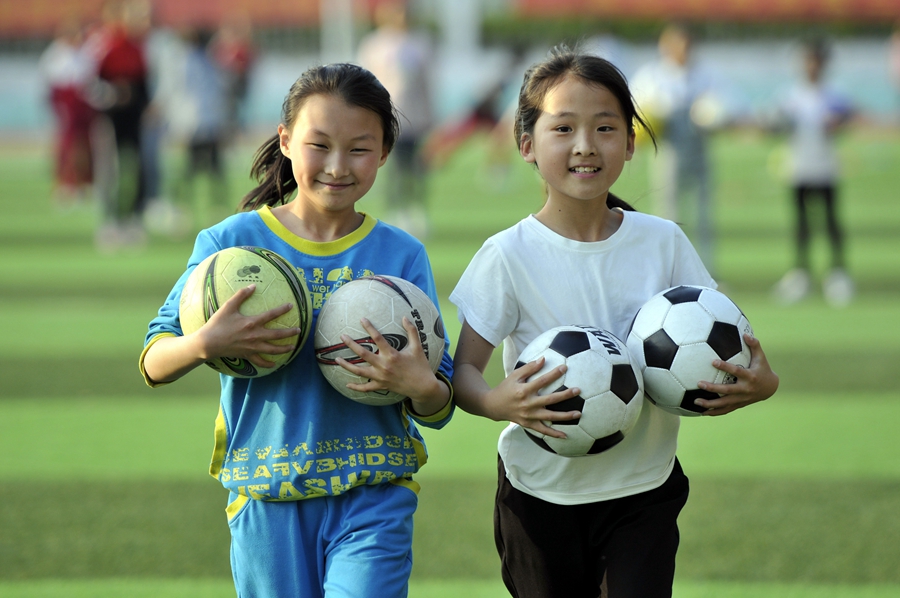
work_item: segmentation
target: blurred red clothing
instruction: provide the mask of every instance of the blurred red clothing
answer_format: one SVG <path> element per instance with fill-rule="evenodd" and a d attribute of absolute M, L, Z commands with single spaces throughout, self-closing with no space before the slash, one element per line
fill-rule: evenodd
<path fill-rule="evenodd" d="M 62 29 L 59 35 L 42 54 L 39 63 L 39 70 L 47 88 L 47 98 L 56 121 L 55 157 L 54 164 L 55 183 L 62 194 L 75 194 L 93 182 L 93 165 L 91 139 L 91 128 L 96 112 L 87 99 L 88 88 L 94 76 L 94 63 L 82 45 L 81 30 L 73 23 Z"/>
<path fill-rule="evenodd" d="M 124 30 L 112 30 L 106 39 L 99 65 L 98 74 L 102 79 L 112 82 L 121 81 L 133 82 L 146 80 L 147 74 L 147 68 L 143 48 L 141 42 L 128 36 Z"/>
<path fill-rule="evenodd" d="M 90 132 L 95 114 L 95 110 L 85 100 L 81 89 L 75 86 L 51 87 L 50 94 L 50 102 L 58 122 L 58 134 L 56 152 L 56 180 L 59 185 L 73 190 L 81 186 L 90 184 L 93 180 L 93 165 Z"/>

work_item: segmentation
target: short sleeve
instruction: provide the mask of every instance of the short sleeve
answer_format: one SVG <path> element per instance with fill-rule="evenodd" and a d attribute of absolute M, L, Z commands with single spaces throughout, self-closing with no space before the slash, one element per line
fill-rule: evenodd
<path fill-rule="evenodd" d="M 215 241 L 208 231 L 204 230 L 198 235 L 191 255 L 185 270 L 175 284 L 158 312 L 157 317 L 150 322 L 144 341 L 145 347 L 156 337 L 162 334 L 181 336 L 183 333 L 180 326 L 179 307 L 182 290 L 191 272 L 201 261 L 221 248 Z"/>
<path fill-rule="evenodd" d="M 489 239 L 472 259 L 450 296 L 450 300 L 458 309 L 459 322 L 467 322 L 471 328 L 494 347 L 498 347 L 511 332 L 515 329 L 519 319 L 519 306 L 506 262 L 498 245 Z"/>
<path fill-rule="evenodd" d="M 676 226 L 674 235 L 675 255 L 679 257 L 674 263 L 674 268 L 671 285 L 675 286 L 684 284 L 716 288 L 717 284 L 708 271 L 697 252 L 683 231 Z"/>

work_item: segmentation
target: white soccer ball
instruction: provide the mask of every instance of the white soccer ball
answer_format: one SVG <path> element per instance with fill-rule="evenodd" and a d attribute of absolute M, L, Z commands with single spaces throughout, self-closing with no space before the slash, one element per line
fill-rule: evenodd
<path fill-rule="evenodd" d="M 643 385 L 640 370 L 632 360 L 625 343 L 609 332 L 590 326 L 576 326 L 568 325 L 553 328 L 534 339 L 519 356 L 516 368 L 543 356 L 545 360 L 544 367 L 531 377 L 539 376 L 563 364 L 567 365 L 567 370 L 561 377 L 539 391 L 538 395 L 545 395 L 568 388 L 578 387 L 582 390 L 579 396 L 548 406 L 553 411 L 581 411 L 581 417 L 573 421 L 543 422 L 550 427 L 564 432 L 568 438 L 560 439 L 543 435 L 526 428 L 529 437 L 544 449 L 563 456 L 572 457 L 596 454 L 607 450 L 618 444 L 637 422 L 643 403 Z"/>
<path fill-rule="evenodd" d="M 394 349 L 401 350 L 410 342 L 401 321 L 405 315 L 419 331 L 419 338 L 432 370 L 436 372 L 441 362 L 445 346 L 445 333 L 440 313 L 426 293 L 413 284 L 399 277 L 376 275 L 356 279 L 345 284 L 332 293 L 319 312 L 314 339 L 314 345 L 319 368 L 330 384 L 343 395 L 358 402 L 371 405 L 386 405 L 396 403 L 407 398 L 394 392 L 384 391 L 359 392 L 346 387 L 348 383 L 364 384 L 368 379 L 351 373 L 336 362 L 336 358 L 340 357 L 353 364 L 368 367 L 365 361 L 350 350 L 340 338 L 345 333 L 370 352 L 377 353 L 378 349 L 360 322 L 361 318 L 366 317 Z"/>
<path fill-rule="evenodd" d="M 715 358 L 747 368 L 750 362 L 750 350 L 743 338 L 744 333 L 753 333 L 750 323 L 737 305 L 723 293 L 707 287 L 682 285 L 660 292 L 645 303 L 637 313 L 627 339 L 627 344 L 642 370 L 647 398 L 661 408 L 676 415 L 695 416 L 702 414 L 706 410 L 694 404 L 696 398 L 710 399 L 718 398 L 718 394 L 697 388 L 698 382 L 703 381 L 719 384 L 735 383 L 734 377 L 711 366 Z"/>

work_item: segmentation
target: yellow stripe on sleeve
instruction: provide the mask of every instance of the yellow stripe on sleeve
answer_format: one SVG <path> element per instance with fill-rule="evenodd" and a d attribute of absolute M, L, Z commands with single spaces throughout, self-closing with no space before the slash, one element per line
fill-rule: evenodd
<path fill-rule="evenodd" d="M 152 388 L 166 385 L 172 382 L 157 382 L 151 379 L 147 374 L 145 370 L 144 363 L 145 356 L 152 345 L 162 338 L 169 337 L 174 337 L 178 335 L 171 333 L 162 333 L 153 337 L 144 348 L 139 358 L 139 369 L 146 384 Z"/>

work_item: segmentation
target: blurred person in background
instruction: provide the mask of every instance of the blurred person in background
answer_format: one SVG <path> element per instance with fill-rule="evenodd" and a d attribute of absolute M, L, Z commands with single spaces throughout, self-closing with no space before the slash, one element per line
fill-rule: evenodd
<path fill-rule="evenodd" d="M 84 32 L 79 22 L 69 19 L 60 24 L 56 37 L 42 54 L 39 63 L 39 71 L 47 89 L 48 100 L 56 121 L 56 135 L 54 153 L 54 200 L 59 208 L 70 208 L 90 195 L 93 182 L 93 161 L 90 134 L 96 112 L 88 101 L 86 94 L 94 76 L 94 64 L 84 46 Z"/>
<path fill-rule="evenodd" d="M 148 232 L 175 238 L 183 237 L 190 230 L 190 219 L 180 204 L 175 201 L 174 179 L 167 171 L 164 157 L 165 150 L 173 145 L 183 145 L 193 126 L 194 116 L 187 93 L 185 68 L 188 48 L 185 39 L 186 32 L 179 28 L 154 25 L 146 36 L 145 47 L 147 61 L 150 102 L 143 116 L 142 155 L 145 170 L 147 201 L 144 213 L 144 222 Z"/>
<path fill-rule="evenodd" d="M 178 35 L 175 31 L 154 21 L 153 3 L 149 0 L 133 0 L 134 10 L 142 12 L 144 21 L 142 41 L 147 70 L 148 103 L 142 118 L 141 147 L 141 157 L 144 175 L 145 206 L 143 212 L 143 220 L 148 232 L 170 236 L 179 236 L 186 231 L 178 223 L 181 219 L 169 197 L 165 167 L 164 153 L 170 130 L 170 115 L 172 104 L 182 99 L 172 97 L 174 73 L 183 71 L 184 55 Z M 135 19 L 142 18 L 136 14 Z"/>
<path fill-rule="evenodd" d="M 777 299 L 786 304 L 797 303 L 810 293 L 812 286 L 810 251 L 811 236 L 810 219 L 813 203 L 820 203 L 824 210 L 831 256 L 830 269 L 823 283 L 823 291 L 826 301 L 833 306 L 844 306 L 852 300 L 855 291 L 854 284 L 846 269 L 843 228 L 839 220 L 837 183 L 839 176 L 839 162 L 835 144 L 836 135 L 852 117 L 854 111 L 849 99 L 826 84 L 824 77 L 830 54 L 830 47 L 824 39 L 812 38 L 804 43 L 802 53 L 802 77 L 779 104 L 769 125 L 773 130 L 789 132 L 789 167 L 792 196 L 795 209 L 795 265 L 779 281 L 773 291 Z"/>
<path fill-rule="evenodd" d="M 725 124 L 726 114 L 720 77 L 708 67 L 695 59 L 692 52 L 693 41 L 692 34 L 684 24 L 675 23 L 664 27 L 658 41 L 659 59 L 637 69 L 631 83 L 635 97 L 660 139 L 659 151 L 653 169 L 658 195 L 657 215 L 682 224 L 692 239 L 707 269 L 716 278 L 714 248 L 715 242 L 711 171 L 708 145 L 710 133 Z M 690 193 L 695 201 L 685 201 Z"/>
<path fill-rule="evenodd" d="M 211 42 L 211 51 L 215 61 L 221 70 L 224 81 L 226 106 L 226 140 L 231 141 L 242 132 L 246 117 L 244 111 L 250 87 L 250 80 L 257 54 L 253 40 L 253 27 L 250 18 L 245 14 L 236 14 L 225 20 Z"/>
<path fill-rule="evenodd" d="M 98 185 L 103 206 L 103 221 L 95 237 L 95 244 L 100 251 L 115 251 L 122 248 L 143 246 L 146 240 L 142 219 L 146 197 L 145 167 L 142 158 L 142 118 L 149 103 L 148 74 L 143 43 L 147 28 L 146 3 L 142 0 L 113 0 L 104 5 L 104 25 L 95 35 L 92 45 L 97 61 L 97 76 L 99 83 L 93 95 L 93 102 L 101 111 L 103 116 L 94 139 L 98 144 Z"/>
<path fill-rule="evenodd" d="M 374 19 L 376 28 L 361 40 L 358 50 L 358 62 L 373 73 L 388 90 L 401 115 L 401 133 L 392 153 L 392 159 L 387 165 L 387 210 L 385 220 L 409 232 L 421 240 L 428 236 L 428 222 L 426 204 L 426 165 L 423 157 L 422 146 L 433 125 L 430 68 L 432 64 L 432 51 L 430 39 L 425 33 L 413 30 L 410 25 L 409 5 L 403 0 L 386 0 L 376 5 Z"/>
<path fill-rule="evenodd" d="M 203 28 L 185 32 L 187 47 L 183 74 L 186 109 L 190 110 L 190 119 L 184 123 L 186 150 L 186 160 L 184 170 L 178 183 L 178 195 L 183 203 L 193 204 L 196 227 L 203 228 L 231 213 L 227 207 L 229 200 L 222 151 L 229 129 L 228 113 L 230 100 L 227 76 L 216 61 L 213 51 L 213 31 Z M 196 194 L 196 183 L 199 175 L 207 175 L 209 182 L 208 200 Z"/>

